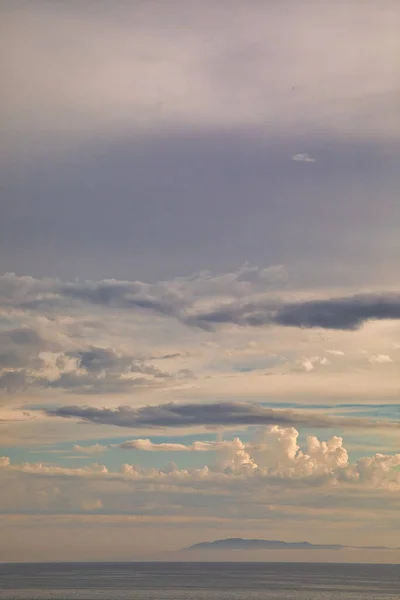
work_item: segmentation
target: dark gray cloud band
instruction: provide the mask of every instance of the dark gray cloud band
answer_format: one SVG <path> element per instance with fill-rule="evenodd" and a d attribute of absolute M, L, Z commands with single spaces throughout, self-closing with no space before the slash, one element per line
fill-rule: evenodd
<path fill-rule="evenodd" d="M 366 429 L 385 428 L 400 428 L 400 422 L 386 421 L 376 421 L 364 418 L 334 417 L 292 410 L 279 410 L 248 403 L 232 402 L 228 403 L 200 404 L 177 404 L 171 403 L 135 408 L 127 406 L 121 406 L 115 409 L 77 406 L 64 406 L 46 409 L 45 413 L 50 416 L 80 419 L 84 421 L 99 424 L 138 429 L 151 428 L 173 428 L 202 426 L 211 427 L 222 427 L 260 425 L 280 425 L 292 427 L 311 426 L 317 428 L 329 428 L 333 427 Z"/>
<path fill-rule="evenodd" d="M 357 295 L 346 297 L 284 304 L 277 306 L 268 301 L 263 303 L 232 304 L 221 307 L 209 312 L 189 317 L 186 322 L 200 327 L 211 328 L 221 324 L 233 324 L 257 327 L 273 325 L 302 328 L 319 328 L 339 330 L 356 330 L 368 321 L 373 320 L 395 320 L 400 319 L 400 294 L 388 294 L 386 295 Z"/>

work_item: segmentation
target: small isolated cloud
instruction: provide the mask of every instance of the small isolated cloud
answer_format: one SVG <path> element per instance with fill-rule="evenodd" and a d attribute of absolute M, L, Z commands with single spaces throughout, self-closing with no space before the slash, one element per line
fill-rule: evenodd
<path fill-rule="evenodd" d="M 310 156 L 308 153 L 298 153 L 300 154 L 293 155 L 292 158 L 293 161 L 306 162 L 316 162 L 316 159 L 311 157 Z"/>
<path fill-rule="evenodd" d="M 324 366 L 329 365 L 329 361 L 324 357 L 315 356 L 313 357 L 303 359 L 300 363 L 302 368 L 305 368 L 303 369 L 308 372 L 313 371 L 316 365 L 320 365 Z"/>
<path fill-rule="evenodd" d="M 88 446 L 74 445 L 73 447 L 73 451 L 84 454 L 88 454 L 88 455 L 101 453 L 107 450 L 107 446 L 104 446 L 100 444 L 95 444 L 93 445 Z"/>
<path fill-rule="evenodd" d="M 308 359 L 307 359 L 302 362 L 302 363 L 303 368 L 307 371 L 310 371 L 314 369 L 314 366 L 312 361 Z"/>
<path fill-rule="evenodd" d="M 209 442 L 197 441 L 190 445 L 186 445 L 178 443 L 154 443 L 149 439 L 136 439 L 113 445 L 113 447 L 117 447 L 123 449 L 132 449 L 144 451 L 159 452 L 188 452 L 192 451 L 197 452 L 201 452 L 213 450 L 216 446 L 216 442 Z"/>
<path fill-rule="evenodd" d="M 369 360 L 370 363 L 381 364 L 386 364 L 391 363 L 393 362 L 390 356 L 388 355 L 382 354 L 378 354 L 370 357 Z"/>
<path fill-rule="evenodd" d="M 116 446 L 123 449 L 129 449 L 147 451 L 175 452 L 188 451 L 188 447 L 182 444 L 176 443 L 154 443 L 147 439 L 137 439 L 124 442 Z"/>

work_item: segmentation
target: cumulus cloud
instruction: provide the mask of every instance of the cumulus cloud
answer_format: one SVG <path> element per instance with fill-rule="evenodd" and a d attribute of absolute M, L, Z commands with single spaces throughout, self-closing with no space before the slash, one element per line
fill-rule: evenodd
<path fill-rule="evenodd" d="M 172 378 L 171 374 L 131 354 L 118 352 L 113 348 L 90 346 L 83 349 L 69 350 L 65 348 L 61 351 L 61 344 L 57 346 L 48 344 L 34 331 L 27 328 L 20 328 L 0 333 L 0 339 L 4 344 L 4 349 L 0 357 L 0 388 L 12 393 L 28 387 L 53 388 L 83 394 L 119 393 L 129 391 L 135 387 L 146 387 Z M 66 338 L 63 342 L 67 347 L 77 345 L 75 340 Z M 186 375 L 180 371 L 175 375 L 182 379 Z M 59 351 L 49 351 L 55 348 Z M 79 339 L 80 344 L 85 343 Z"/>
<path fill-rule="evenodd" d="M 386 455 L 378 453 L 372 456 L 362 458 L 351 464 L 342 437 L 334 436 L 326 441 L 321 441 L 318 437 L 311 435 L 307 437 L 304 450 L 299 445 L 299 431 L 293 427 L 282 427 L 275 425 L 259 429 L 252 440 L 244 442 L 238 436 L 231 440 L 224 440 L 213 442 L 200 442 L 189 445 L 179 444 L 156 444 L 147 439 L 132 440 L 126 447 L 149 451 L 159 450 L 166 451 L 199 451 L 212 450 L 215 454 L 215 460 L 209 465 L 191 470 L 179 469 L 172 463 L 161 469 L 143 468 L 136 465 L 124 464 L 117 473 L 109 471 L 104 465 L 94 464 L 79 468 L 66 468 L 38 463 L 26 463 L 16 466 L 6 457 L 2 457 L 0 465 L 3 470 L 39 476 L 74 477 L 116 479 L 132 478 L 135 482 L 160 483 L 174 485 L 192 485 L 198 482 L 205 482 L 226 484 L 230 477 L 264 482 L 273 484 L 277 482 L 300 482 L 314 486 L 335 485 L 357 485 L 394 490 L 400 489 L 400 472 L 396 469 L 400 464 L 400 454 Z"/>
<path fill-rule="evenodd" d="M 45 412 L 48 416 L 79 419 L 92 423 L 134 428 L 152 428 L 210 426 L 220 427 L 227 426 L 268 425 L 274 424 L 296 426 L 310 426 L 322 428 L 329 428 L 333 426 L 352 428 L 400 428 L 400 422 L 376 421 L 360 418 L 334 417 L 292 410 L 282 410 L 269 408 L 256 404 L 237 402 L 225 402 L 227 403 L 193 404 L 179 404 L 171 403 L 135 408 L 127 406 L 121 406 L 117 408 L 99 408 L 87 406 L 63 406 L 46 409 Z"/>
<path fill-rule="evenodd" d="M 315 357 L 310 357 L 302 359 L 300 362 L 301 367 L 306 371 L 309 372 L 315 369 L 315 365 L 316 366 L 320 365 L 325 366 L 329 364 L 329 361 L 325 358 L 327 357 L 313 356 Z"/>

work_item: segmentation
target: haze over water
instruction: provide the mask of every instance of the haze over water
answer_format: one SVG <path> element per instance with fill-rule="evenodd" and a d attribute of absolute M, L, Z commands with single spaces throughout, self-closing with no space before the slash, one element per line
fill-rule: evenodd
<path fill-rule="evenodd" d="M 27 564 L 4 564 L 0 566 L 0 600 L 127 600 L 326 600 L 398 600 L 400 592 L 400 572 L 397 565 L 375 565 L 252 563 L 55 563 Z"/>

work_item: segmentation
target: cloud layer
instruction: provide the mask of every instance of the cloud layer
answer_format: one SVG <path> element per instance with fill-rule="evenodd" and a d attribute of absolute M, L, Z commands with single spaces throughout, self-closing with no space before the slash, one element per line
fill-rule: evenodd
<path fill-rule="evenodd" d="M 399 354 L 396 344 L 396 331 L 400 302 L 397 292 L 342 295 L 297 291 L 290 286 L 286 270 L 280 266 L 265 268 L 246 265 L 235 271 L 217 274 L 204 271 L 190 276 L 152 283 L 113 280 L 66 282 L 54 278 L 40 279 L 9 274 L 0 277 L 0 338 L 3 348 L 0 354 L 0 392 L 11 402 L 13 397 L 42 394 L 44 401 L 68 404 L 59 397 L 63 394 L 86 396 L 106 395 L 113 398 L 111 405 L 126 403 L 142 404 L 147 401 L 146 395 L 162 389 L 168 393 L 167 400 L 196 401 L 218 392 L 230 399 L 273 397 L 286 393 L 288 398 L 303 394 L 319 395 L 337 394 L 336 376 L 341 375 L 340 394 L 346 393 L 347 386 L 355 384 L 367 393 L 391 396 L 397 392 L 396 371 Z M 386 334 L 388 319 L 393 321 L 391 339 Z M 347 351 L 329 349 L 333 343 L 339 348 L 343 345 Z M 331 332 L 342 336 L 328 342 Z M 356 374 L 365 372 L 362 378 Z"/>
<path fill-rule="evenodd" d="M 230 323 L 245 326 L 259 327 L 277 325 L 288 327 L 305 328 L 317 328 L 339 330 L 356 330 L 368 321 L 377 320 L 400 320 L 400 294 L 379 294 L 370 295 L 366 294 L 339 298 L 331 298 L 320 300 L 311 300 L 294 303 L 275 303 L 270 300 L 265 301 L 261 300 L 241 304 L 235 303 L 219 307 L 208 313 L 199 314 L 188 319 L 189 322 L 201 326 L 213 326 Z"/>
<path fill-rule="evenodd" d="M 154 428 L 206 426 L 223 427 L 276 424 L 283 425 L 328 428 L 335 426 L 342 427 L 371 429 L 382 428 L 400 428 L 400 422 L 384 421 L 374 421 L 370 419 L 333 417 L 319 414 L 290 410 L 274 409 L 248 403 L 226 402 L 227 403 L 177 404 L 173 403 L 133 408 L 126 406 L 121 406 L 115 409 L 78 406 L 64 406 L 46 409 L 46 414 L 53 417 L 74 418 L 93 423 L 135 428 Z"/>
<path fill-rule="evenodd" d="M 144 311 L 166 317 L 173 317 L 188 325 L 210 328 L 225 324 L 233 324 L 252 327 L 279 326 L 302 328 L 317 328 L 337 330 L 356 330 L 370 320 L 400 320 L 400 296 L 399 292 L 364 294 L 289 302 L 268 290 L 273 283 L 278 283 L 284 271 L 277 269 L 257 269 L 245 267 L 227 276 L 211 276 L 207 274 L 200 274 L 194 277 L 150 284 L 138 281 L 125 281 L 105 280 L 97 282 L 65 283 L 52 279 L 41 280 L 28 277 L 17 277 L 11 274 L 0 277 L 0 302 L 4 307 L 11 306 L 32 310 L 56 310 L 77 309 L 80 303 L 114 309 L 123 309 L 129 311 Z M 207 311 L 200 311 L 205 302 L 213 307 Z"/>
<path fill-rule="evenodd" d="M 179 452 L 213 452 L 216 458 L 212 463 L 201 468 L 189 469 L 179 469 L 172 463 L 161 469 L 145 468 L 136 465 L 124 464 L 118 472 L 112 472 L 103 465 L 97 463 L 79 468 L 66 468 L 38 463 L 28 463 L 13 465 L 8 457 L 1 457 L 0 466 L 5 473 L 10 472 L 41 476 L 89 478 L 111 480 L 126 479 L 149 484 L 158 483 L 173 486 L 197 486 L 202 483 L 208 483 L 211 494 L 213 485 L 228 486 L 230 478 L 238 479 L 245 485 L 247 480 L 252 481 L 257 485 L 264 483 L 274 485 L 280 482 L 284 485 L 298 482 L 315 487 L 340 484 L 382 488 L 393 491 L 400 489 L 400 472 L 396 469 L 400 464 L 400 454 L 389 455 L 377 454 L 360 459 L 352 464 L 340 436 L 335 436 L 324 442 L 312 435 L 307 437 L 306 447 L 303 451 L 298 443 L 299 433 L 295 428 L 275 425 L 260 428 L 249 442 L 244 442 L 239 438 L 210 442 L 196 442 L 188 446 L 184 444 L 155 444 L 147 439 L 134 440 L 121 445 L 122 448 L 146 451 Z"/>

